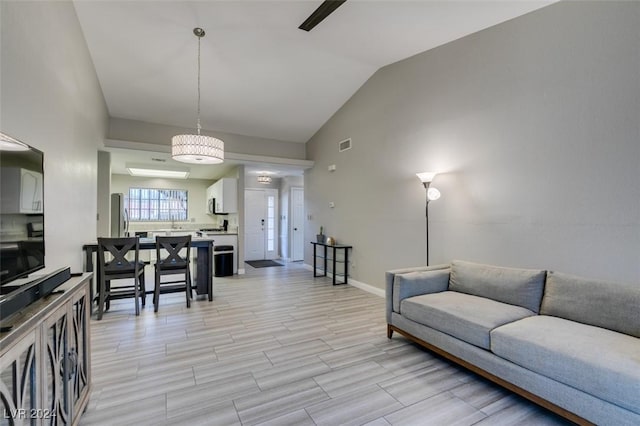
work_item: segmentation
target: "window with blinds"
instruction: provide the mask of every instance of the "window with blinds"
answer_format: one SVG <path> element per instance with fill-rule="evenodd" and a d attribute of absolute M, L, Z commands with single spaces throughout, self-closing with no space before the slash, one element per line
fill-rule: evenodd
<path fill-rule="evenodd" d="M 165 189 L 145 188 L 129 188 L 128 205 L 128 212 L 130 221 L 182 221 L 187 220 L 188 214 L 188 190 Z"/>

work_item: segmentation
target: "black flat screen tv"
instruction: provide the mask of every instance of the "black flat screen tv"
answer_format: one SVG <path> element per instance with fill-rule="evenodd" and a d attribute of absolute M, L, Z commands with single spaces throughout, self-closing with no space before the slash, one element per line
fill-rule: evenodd
<path fill-rule="evenodd" d="M 45 267 L 44 208 L 44 160 L 42 152 L 5 134 L 0 131 L 0 283 L 7 291 L 5 284 L 28 275 Z"/>

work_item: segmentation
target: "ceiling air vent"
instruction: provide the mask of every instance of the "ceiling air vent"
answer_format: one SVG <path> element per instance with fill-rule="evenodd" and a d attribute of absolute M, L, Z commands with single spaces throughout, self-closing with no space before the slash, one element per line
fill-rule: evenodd
<path fill-rule="evenodd" d="M 339 152 L 342 152 L 348 150 L 352 148 L 352 144 L 351 137 L 340 142 L 339 143 Z"/>

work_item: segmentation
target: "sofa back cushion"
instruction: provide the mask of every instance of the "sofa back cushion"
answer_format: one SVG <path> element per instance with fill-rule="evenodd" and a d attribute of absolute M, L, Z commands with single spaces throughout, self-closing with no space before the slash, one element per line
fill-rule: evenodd
<path fill-rule="evenodd" d="M 450 269 L 440 269 L 442 270 L 417 271 L 395 275 L 393 290 L 393 311 L 400 313 L 400 305 L 403 300 L 410 297 L 426 294 L 446 291 L 448 289 Z"/>
<path fill-rule="evenodd" d="M 640 338 L 640 287 L 582 278 L 557 272 L 548 272 L 547 279 L 540 314 L 554 316 L 619 332 Z"/>
<path fill-rule="evenodd" d="M 544 287 L 546 272 L 542 270 L 514 269 L 454 260 L 451 267 L 449 290 L 484 297 L 505 303 L 523 307 L 538 314 Z"/>

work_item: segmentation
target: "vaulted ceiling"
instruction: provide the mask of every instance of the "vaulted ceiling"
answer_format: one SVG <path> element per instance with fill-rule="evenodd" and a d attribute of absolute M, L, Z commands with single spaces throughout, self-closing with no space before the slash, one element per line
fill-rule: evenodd
<path fill-rule="evenodd" d="M 75 6 L 111 116 L 184 127 L 195 127 L 197 88 L 197 40 L 192 31 L 194 27 L 202 27 L 207 32 L 202 41 L 202 125 L 204 129 L 304 143 L 381 67 L 443 44 L 547 5 L 553 1 L 511 1 L 465 0 L 451 1 L 419 0 L 410 1 L 392 0 L 369 1 L 349 0 L 309 33 L 297 28 L 319 5 L 322 1 L 130 1 L 75 0 Z"/>

